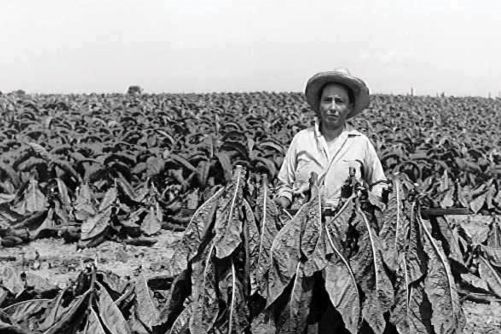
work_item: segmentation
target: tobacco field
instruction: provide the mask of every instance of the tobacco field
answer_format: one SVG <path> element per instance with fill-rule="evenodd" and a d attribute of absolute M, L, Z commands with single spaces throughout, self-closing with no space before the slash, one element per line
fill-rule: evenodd
<path fill-rule="evenodd" d="M 246 93 L 131 95 L 116 94 L 66 95 L 0 95 L 0 315 L 0 332 L 5 333 L 368 333 L 497 333 L 501 325 L 501 105 L 500 99 L 374 95 L 369 109 L 350 122 L 373 141 L 388 178 L 388 189 L 382 202 L 372 197 L 368 187 L 352 177 L 346 180 L 340 206 L 329 215 L 323 211 L 314 174 L 307 199 L 295 203 L 290 211 L 279 210 L 273 201 L 277 174 L 293 135 L 313 123 L 313 115 L 300 93 Z M 482 218 L 474 222 L 469 217 L 430 215 L 430 209 L 444 209 Z"/>

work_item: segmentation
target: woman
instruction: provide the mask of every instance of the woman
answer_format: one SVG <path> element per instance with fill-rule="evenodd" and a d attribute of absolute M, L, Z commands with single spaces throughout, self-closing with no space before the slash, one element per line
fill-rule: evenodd
<path fill-rule="evenodd" d="M 357 179 L 368 184 L 373 194 L 380 197 L 383 186 L 380 182 L 386 180 L 381 163 L 372 144 L 366 136 L 346 124 L 347 120 L 359 114 L 369 105 L 370 97 L 369 90 L 364 81 L 353 76 L 344 68 L 332 71 L 318 73 L 310 78 L 305 89 L 306 100 L 314 111 L 317 119 L 313 127 L 300 131 L 294 136 L 283 163 L 278 176 L 280 183 L 277 195 L 276 202 L 284 208 L 290 207 L 294 196 L 303 194 L 308 189 L 311 172 L 317 172 L 323 203 L 328 207 L 337 207 L 341 194 L 341 188 L 350 175 L 350 167 L 355 169 Z"/>

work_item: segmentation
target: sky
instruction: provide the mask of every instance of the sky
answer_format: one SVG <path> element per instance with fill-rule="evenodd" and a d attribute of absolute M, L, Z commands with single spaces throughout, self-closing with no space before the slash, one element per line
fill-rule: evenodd
<path fill-rule="evenodd" d="M 0 91 L 5 92 L 21 89 L 29 93 L 100 93 L 125 92 L 130 85 L 138 85 L 149 93 L 184 93 L 272 91 L 302 92 L 308 79 L 317 72 L 343 67 L 367 82 L 372 93 L 401 94 L 434 95 L 441 93 L 457 96 L 501 96 L 501 1 L 493 0 L 208 0 L 0 0 Z"/>

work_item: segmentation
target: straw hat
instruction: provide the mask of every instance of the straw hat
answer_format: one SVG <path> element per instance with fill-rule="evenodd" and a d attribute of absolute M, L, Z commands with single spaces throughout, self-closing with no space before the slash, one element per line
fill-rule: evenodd
<path fill-rule="evenodd" d="M 321 72 L 316 74 L 308 80 L 305 90 L 306 99 L 309 105 L 316 111 L 318 111 L 320 96 L 325 85 L 333 83 L 341 84 L 352 90 L 354 101 L 350 101 L 353 103 L 353 110 L 347 117 L 347 119 L 355 116 L 362 112 L 366 108 L 367 108 L 370 102 L 370 95 L 368 87 L 364 81 L 356 77 L 352 76 L 348 70 L 343 68 L 339 68 L 332 71 Z"/>

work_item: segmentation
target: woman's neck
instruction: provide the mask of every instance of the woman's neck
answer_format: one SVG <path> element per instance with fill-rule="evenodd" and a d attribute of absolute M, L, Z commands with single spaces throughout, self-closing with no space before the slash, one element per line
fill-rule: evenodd
<path fill-rule="evenodd" d="M 323 124 L 321 126 L 321 132 L 327 142 L 333 141 L 335 139 L 342 133 L 345 126 L 344 125 L 335 128 L 331 128 L 327 127 Z"/>

